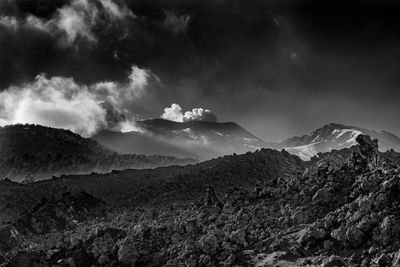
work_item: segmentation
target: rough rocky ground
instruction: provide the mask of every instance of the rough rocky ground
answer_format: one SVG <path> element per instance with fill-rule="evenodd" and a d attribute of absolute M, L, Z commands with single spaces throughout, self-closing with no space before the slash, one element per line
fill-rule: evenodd
<path fill-rule="evenodd" d="M 361 134 L 357 139 L 359 145 L 350 149 L 321 154 L 307 164 L 285 152 L 265 150 L 238 156 L 226 157 L 188 167 L 177 167 L 141 171 L 121 172 L 100 176 L 67 177 L 52 182 L 54 197 L 39 200 L 40 192 L 49 188 L 49 182 L 34 184 L 35 194 L 31 193 L 32 202 L 42 203 L 36 209 L 26 203 L 11 207 L 15 202 L 2 200 L 1 211 L 10 213 L 0 233 L 1 245 L 1 261 L 3 266 L 326 266 L 400 266 L 400 181 L 399 156 L 396 152 L 378 153 L 377 142 Z M 65 224 L 49 224 L 39 227 L 40 231 L 29 229 L 33 222 L 25 219 L 21 214 L 31 214 L 38 222 L 48 221 L 53 218 L 64 218 Z M 3 195 L 12 188 L 14 195 L 31 192 L 24 186 L 4 181 L 0 188 Z M 128 188 L 120 193 L 125 197 L 117 198 L 114 191 L 123 187 Z M 95 180 L 99 183 L 98 187 L 93 187 Z M 22 207 L 28 211 L 20 212 Z"/>

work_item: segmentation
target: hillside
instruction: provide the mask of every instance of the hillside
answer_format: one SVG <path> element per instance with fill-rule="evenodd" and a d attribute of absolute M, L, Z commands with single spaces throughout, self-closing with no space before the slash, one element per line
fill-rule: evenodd
<path fill-rule="evenodd" d="M 26 186 L 7 181 L 0 183 L 0 204 L 3 222 L 9 222 L 0 231 L 4 241 L 2 247 L 5 257 L 0 260 L 11 266 L 34 263 L 61 266 L 87 266 L 99 264 L 105 266 L 321 266 L 398 266 L 400 257 L 399 198 L 400 185 L 399 154 L 394 152 L 379 153 L 375 142 L 365 135 L 355 138 L 359 144 L 351 149 L 352 153 L 343 150 L 346 161 L 337 160 L 340 150 L 330 157 L 327 153 L 319 160 L 309 162 L 306 169 L 302 161 L 288 153 L 265 149 L 258 152 L 235 156 L 228 156 L 191 166 L 115 172 L 103 175 L 67 176 Z M 34 237 L 26 235 L 24 231 L 35 233 Z M 84 209 L 80 209 L 79 202 L 85 203 Z"/>
<path fill-rule="evenodd" d="M 65 155 L 72 154 L 86 155 L 103 154 L 112 154 L 115 152 L 108 150 L 99 144 L 97 141 L 85 138 L 68 130 L 58 129 L 38 125 L 20 124 L 19 124 L 0 127 L 0 158 L 8 158 L 25 154 L 40 155 L 51 155 L 53 156 L 59 154 Z"/>
<path fill-rule="evenodd" d="M 7 178 L 18 181 L 27 181 L 47 179 L 55 176 L 69 174 L 79 174 L 95 172 L 108 172 L 114 170 L 118 170 L 136 168 L 150 168 L 173 165 L 183 165 L 196 162 L 192 159 L 178 159 L 174 157 L 157 155 L 147 156 L 138 154 L 120 155 L 102 146 L 95 140 L 84 138 L 67 130 L 57 129 L 35 125 L 13 125 L 0 128 L 0 177 Z"/>
<path fill-rule="evenodd" d="M 181 148 L 180 147 L 165 141 L 164 139 L 144 133 L 140 132 L 126 132 L 126 133 L 104 130 L 93 136 L 92 138 L 100 143 L 105 147 L 111 150 L 116 151 L 121 154 L 130 154 L 134 151 L 139 154 L 151 155 L 158 154 L 179 157 L 188 157 L 197 158 L 197 155 L 187 149 Z"/>

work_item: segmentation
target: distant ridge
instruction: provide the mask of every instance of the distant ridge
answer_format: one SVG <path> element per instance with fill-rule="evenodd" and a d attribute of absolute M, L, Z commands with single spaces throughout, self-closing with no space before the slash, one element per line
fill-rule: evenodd
<path fill-rule="evenodd" d="M 8 125 L 0 128 L 0 158 L 18 156 L 28 153 L 31 154 L 40 155 L 75 154 L 87 155 L 102 154 L 110 155 L 116 152 L 114 152 L 105 148 L 96 141 L 88 138 L 84 138 L 77 134 L 69 130 L 60 129 L 42 126 L 41 125 L 21 124 L 17 124 L 13 125 Z"/>
<path fill-rule="evenodd" d="M 138 154 L 124 155 L 120 155 L 106 148 L 93 139 L 83 137 L 68 130 L 58 129 L 38 125 L 18 124 L 0 127 L 0 179 L 4 178 L 8 178 L 12 180 L 30 182 L 36 180 L 41 180 L 50 178 L 56 176 L 70 174 L 82 174 L 94 172 L 98 172 L 102 173 L 114 170 L 119 170 L 135 168 L 150 168 L 173 165 L 184 165 L 197 162 L 191 158 L 179 159 L 171 156 L 155 155 L 148 156 Z"/>
<path fill-rule="evenodd" d="M 313 156 L 321 152 L 328 152 L 334 150 L 338 150 L 350 147 L 356 144 L 355 138 L 360 134 L 370 135 L 373 139 L 378 139 L 379 149 L 381 151 L 386 151 L 392 149 L 396 151 L 400 151 L 400 138 L 393 134 L 386 131 L 371 130 L 353 126 L 348 126 L 337 123 L 331 123 L 319 128 L 307 135 L 293 137 L 282 141 L 279 145 L 286 150 L 291 153 L 299 156 L 303 159 L 308 160 Z"/>
<path fill-rule="evenodd" d="M 356 144 L 355 138 L 362 133 L 378 139 L 381 152 L 392 149 L 400 152 L 400 138 L 393 134 L 386 131 L 371 130 L 353 126 L 348 126 L 338 123 L 330 123 L 305 135 L 292 137 L 278 143 L 264 141 L 234 122 L 207 122 L 201 121 L 177 122 L 161 119 L 137 121 L 137 125 L 143 132 L 120 133 L 107 131 L 101 132 L 93 137 L 97 141 L 109 149 L 124 153 L 132 153 L 136 151 L 145 154 L 163 154 L 181 157 L 196 157 L 202 160 L 235 153 L 239 154 L 264 148 L 283 149 L 302 158 L 303 160 L 307 160 L 321 152 L 326 152 L 350 147 Z"/>
<path fill-rule="evenodd" d="M 275 147 L 275 144 L 266 142 L 249 132 L 234 122 L 211 122 L 201 121 L 177 122 L 161 119 L 150 119 L 136 122 L 137 126 L 144 132 L 117 133 L 108 131 L 104 131 L 92 137 L 106 147 L 121 153 L 132 153 L 135 151 L 146 154 L 164 154 L 176 156 L 194 156 L 202 160 L 204 160 L 234 153 L 243 153 L 267 147 L 270 148 Z"/>

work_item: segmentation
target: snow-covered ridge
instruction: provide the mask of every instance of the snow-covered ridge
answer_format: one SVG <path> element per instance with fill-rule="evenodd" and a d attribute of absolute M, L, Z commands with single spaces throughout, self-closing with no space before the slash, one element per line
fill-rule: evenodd
<path fill-rule="evenodd" d="M 337 123 L 330 123 L 312 132 L 308 135 L 293 137 L 283 141 L 281 143 L 285 150 L 300 157 L 305 160 L 309 160 L 311 157 L 316 155 L 320 152 L 328 152 L 334 149 L 338 150 L 350 147 L 357 144 L 356 139 L 358 135 L 363 134 L 371 136 L 371 138 L 378 139 L 378 143 L 380 151 L 385 151 L 389 149 L 393 149 L 400 152 L 400 140 L 395 134 L 387 134 L 387 132 L 342 125 Z"/>
<path fill-rule="evenodd" d="M 333 130 L 332 134 L 336 134 L 336 138 L 339 139 L 342 135 L 343 137 L 346 133 L 350 133 L 349 139 L 348 139 L 344 142 L 349 143 L 355 143 L 356 141 L 356 137 L 360 134 L 362 134 L 362 132 L 358 130 L 350 129 L 337 129 Z"/>

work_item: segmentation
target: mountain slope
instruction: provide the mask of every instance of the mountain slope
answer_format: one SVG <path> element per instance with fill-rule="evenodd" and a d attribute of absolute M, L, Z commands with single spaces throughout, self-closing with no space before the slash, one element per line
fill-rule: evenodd
<path fill-rule="evenodd" d="M 224 155 L 236 153 L 243 153 L 267 147 L 274 147 L 272 143 L 265 142 L 244 129 L 240 126 L 233 122 L 219 123 L 215 122 L 193 121 L 180 123 L 162 119 L 152 119 L 137 122 L 137 126 L 143 130 L 143 133 L 126 133 L 122 134 L 118 133 L 102 132 L 92 137 L 105 146 L 121 153 L 131 153 L 135 151 L 139 151 L 146 154 L 167 154 L 176 156 L 182 154 L 188 156 L 196 155 L 200 159 L 207 159 Z"/>
<path fill-rule="evenodd" d="M 129 132 L 125 133 L 106 130 L 104 130 L 92 137 L 94 139 L 100 143 L 105 147 L 113 151 L 116 151 L 121 154 L 130 154 L 134 153 L 141 154 L 152 155 L 156 154 L 163 155 L 179 157 L 189 157 L 196 158 L 196 155 L 190 151 L 179 147 L 174 145 L 167 142 L 161 138 L 140 132 Z"/>
<path fill-rule="evenodd" d="M 12 125 L 0 128 L 0 178 L 8 178 L 18 181 L 27 181 L 47 179 L 55 175 L 70 174 L 80 174 L 94 172 L 108 172 L 114 170 L 137 168 L 152 168 L 177 164 L 180 165 L 195 163 L 193 159 L 188 158 L 184 159 L 178 159 L 174 157 L 162 156 L 157 155 L 151 156 L 147 156 L 138 154 L 124 155 L 120 155 L 104 147 L 94 140 L 84 138 L 67 130 L 57 129 L 35 125 Z"/>
<path fill-rule="evenodd" d="M 75 154 L 88 155 L 99 154 L 104 154 L 109 155 L 115 153 L 100 145 L 97 141 L 85 138 L 68 130 L 58 129 L 36 125 L 29 125 L 18 124 L 0 127 L 0 157 L 2 158 L 22 155 L 26 153 L 39 155 Z"/>
<path fill-rule="evenodd" d="M 392 134 L 385 131 L 380 131 L 365 129 L 358 127 L 344 125 L 335 123 L 331 123 L 316 130 L 307 135 L 293 137 L 283 141 L 280 144 L 284 149 L 291 153 L 299 156 L 304 159 L 309 159 L 320 152 L 328 152 L 332 150 L 338 150 L 350 147 L 356 144 L 356 137 L 360 134 L 370 135 L 372 139 L 378 139 L 378 142 L 380 151 L 384 151 L 392 149 L 396 151 L 400 151 L 400 138 Z"/>

